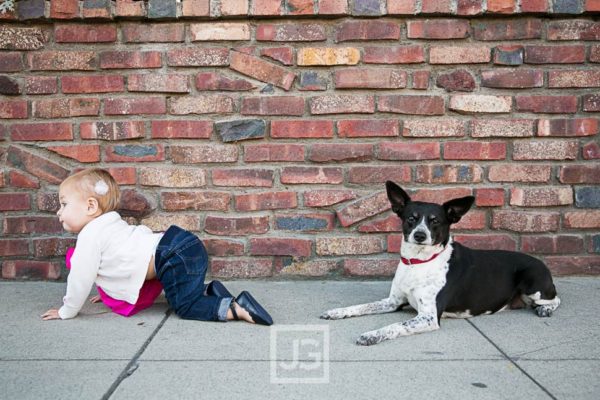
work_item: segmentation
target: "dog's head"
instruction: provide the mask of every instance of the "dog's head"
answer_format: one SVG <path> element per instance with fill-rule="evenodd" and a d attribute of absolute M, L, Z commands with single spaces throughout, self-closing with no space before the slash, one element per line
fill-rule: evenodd
<path fill-rule="evenodd" d="M 386 182 L 387 195 L 392 207 L 392 211 L 398 215 L 402 221 L 402 231 L 406 242 L 418 245 L 447 245 L 450 235 L 450 225 L 459 222 L 463 215 L 465 215 L 472 205 L 475 199 L 472 195 L 451 200 L 443 204 L 438 204 L 426 202 L 412 201 L 409 195 L 399 186 L 390 180 Z"/>

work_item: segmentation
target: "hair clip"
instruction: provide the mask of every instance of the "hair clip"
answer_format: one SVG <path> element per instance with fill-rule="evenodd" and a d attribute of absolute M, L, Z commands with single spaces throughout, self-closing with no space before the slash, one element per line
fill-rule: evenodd
<path fill-rule="evenodd" d="M 104 195 L 108 193 L 109 189 L 108 185 L 102 180 L 98 180 L 100 181 L 97 181 L 94 187 L 94 190 L 96 194 L 100 195 Z"/>

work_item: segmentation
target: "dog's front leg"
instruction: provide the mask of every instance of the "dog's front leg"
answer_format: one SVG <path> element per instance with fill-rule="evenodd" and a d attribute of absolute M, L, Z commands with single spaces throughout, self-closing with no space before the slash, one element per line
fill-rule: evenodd
<path fill-rule="evenodd" d="M 396 311 L 401 306 L 406 303 L 399 299 L 394 297 L 391 297 L 375 302 L 357 305 L 348 307 L 332 309 L 325 312 L 319 317 L 322 319 L 340 319 L 363 315 L 374 314 L 387 313 Z"/>
<path fill-rule="evenodd" d="M 356 343 L 360 345 L 373 345 L 381 342 L 385 340 L 393 339 L 399 336 L 404 336 L 431 331 L 439 329 L 439 326 L 436 314 L 418 314 L 416 317 L 406 321 L 389 325 L 380 329 L 364 333 L 357 339 Z"/>

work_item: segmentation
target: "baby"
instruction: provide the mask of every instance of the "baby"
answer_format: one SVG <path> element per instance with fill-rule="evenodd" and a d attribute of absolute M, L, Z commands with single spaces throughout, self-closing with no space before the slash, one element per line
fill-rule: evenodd
<path fill-rule="evenodd" d="M 169 305 L 181 318 L 208 321 L 242 320 L 271 326 L 272 318 L 248 292 L 244 291 L 236 298 L 217 280 L 205 287 L 204 281 L 208 266 L 208 256 L 204 246 L 197 236 L 174 225 L 168 228 L 165 233 L 154 233 L 144 225 L 128 225 L 116 211 L 120 197 L 119 187 L 113 178 L 105 169 L 87 169 L 70 176 L 61 183 L 59 190 L 60 210 L 56 213 L 65 230 L 78 234 L 76 247 L 71 259 L 71 268 L 67 281 L 67 289 L 61 309 L 50 309 L 41 316 L 45 320 L 74 318 L 80 311 L 95 282 L 111 298 L 134 304 L 138 301 L 140 289 L 147 280 L 158 279 L 162 285 Z M 99 300 L 95 296 L 92 301 Z"/>

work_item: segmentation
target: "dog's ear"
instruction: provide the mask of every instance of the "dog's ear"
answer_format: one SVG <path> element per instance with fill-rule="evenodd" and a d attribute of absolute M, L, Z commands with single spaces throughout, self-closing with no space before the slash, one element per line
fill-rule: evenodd
<path fill-rule="evenodd" d="M 444 209 L 449 220 L 451 224 L 459 222 L 462 217 L 466 214 L 473 204 L 475 200 L 475 196 L 468 196 L 460 198 L 451 200 L 443 204 Z"/>
<path fill-rule="evenodd" d="M 404 208 L 411 200 L 409 195 L 398 185 L 391 181 L 387 181 L 386 184 L 387 195 L 389 200 L 392 205 L 392 211 L 397 214 L 401 213 Z"/>

